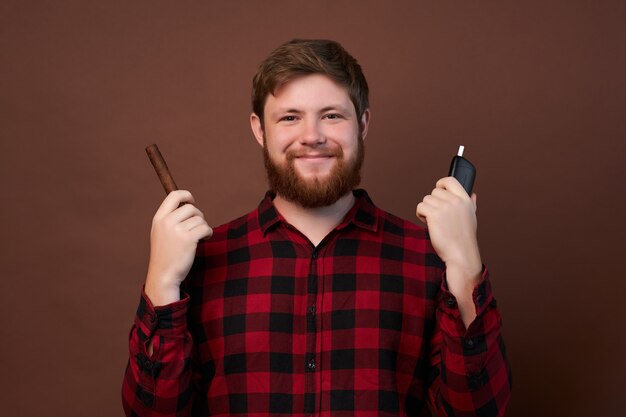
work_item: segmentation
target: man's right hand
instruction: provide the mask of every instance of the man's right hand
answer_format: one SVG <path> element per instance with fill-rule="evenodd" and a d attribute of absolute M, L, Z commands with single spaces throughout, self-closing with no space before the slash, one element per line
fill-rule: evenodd
<path fill-rule="evenodd" d="M 198 240 L 212 236 L 213 231 L 206 222 L 203 213 L 191 203 L 196 202 L 189 191 L 178 190 L 172 192 L 166 197 L 153 218 L 150 240 L 150 257 L 145 289 L 146 294 L 154 306 L 169 304 L 180 299 L 179 287 L 191 268 L 194 261 Z M 182 202 L 186 204 L 179 207 Z"/>

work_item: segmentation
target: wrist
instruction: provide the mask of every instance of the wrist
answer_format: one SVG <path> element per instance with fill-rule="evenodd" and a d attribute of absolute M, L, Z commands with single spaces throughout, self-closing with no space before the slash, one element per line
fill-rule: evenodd
<path fill-rule="evenodd" d="M 461 255 L 457 256 L 454 258 L 445 260 L 446 270 L 453 271 L 455 275 L 466 276 L 464 277 L 472 278 L 482 273 L 482 260 L 477 246 L 476 244 L 473 248 L 464 250 Z"/>
<path fill-rule="evenodd" d="M 482 263 L 473 265 L 469 264 L 458 265 L 460 264 L 446 264 L 446 281 L 448 289 L 458 300 L 464 300 L 471 301 L 473 292 L 475 287 L 480 281 L 482 277 Z"/>
<path fill-rule="evenodd" d="M 180 288 L 179 284 L 155 279 L 149 275 L 146 280 L 145 288 L 144 290 L 146 295 L 154 307 L 166 305 L 180 300 Z"/>
<path fill-rule="evenodd" d="M 448 276 L 452 275 L 461 279 L 465 282 L 479 281 L 482 275 L 482 263 L 479 259 L 477 262 L 467 263 L 459 264 L 461 263 L 446 263 L 446 275 Z"/>

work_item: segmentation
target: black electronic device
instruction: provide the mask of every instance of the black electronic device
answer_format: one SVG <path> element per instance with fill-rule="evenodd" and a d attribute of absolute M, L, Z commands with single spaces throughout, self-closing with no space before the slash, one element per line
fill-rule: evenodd
<path fill-rule="evenodd" d="M 467 194 L 471 196 L 473 186 L 476 174 L 476 169 L 473 164 L 463 157 L 464 147 L 465 146 L 461 145 L 457 155 L 453 157 L 448 175 L 455 177 L 464 188 Z"/>

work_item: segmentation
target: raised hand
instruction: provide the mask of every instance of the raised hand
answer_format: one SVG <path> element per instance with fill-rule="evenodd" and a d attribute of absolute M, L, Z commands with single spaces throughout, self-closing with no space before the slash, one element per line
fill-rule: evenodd
<path fill-rule="evenodd" d="M 476 193 L 473 193 L 471 199 L 467 194 L 459 182 L 453 177 L 445 177 L 436 182 L 436 188 L 417 205 L 416 214 L 421 221 L 427 224 L 432 245 L 439 256 L 447 265 L 452 264 L 459 266 L 468 265 L 477 251 Z"/>
<path fill-rule="evenodd" d="M 160 206 L 153 218 L 150 237 L 150 258 L 145 289 L 146 294 L 155 306 L 165 305 L 180 299 L 179 287 L 192 266 L 198 241 L 211 236 L 213 232 L 206 222 L 203 213 L 192 204 L 196 202 L 191 193 L 185 190 L 178 190 L 169 193 Z"/>
<path fill-rule="evenodd" d="M 446 265 L 447 284 L 450 290 L 458 299 L 460 306 L 467 305 L 468 314 L 463 314 L 468 320 L 466 324 L 473 319 L 471 312 L 473 308 L 471 297 L 472 290 L 481 276 L 482 264 L 477 241 L 476 194 L 468 195 L 460 183 L 453 177 L 445 177 L 436 182 L 436 188 L 417 205 L 416 212 L 417 217 L 427 225 L 432 245 L 438 255 Z"/>

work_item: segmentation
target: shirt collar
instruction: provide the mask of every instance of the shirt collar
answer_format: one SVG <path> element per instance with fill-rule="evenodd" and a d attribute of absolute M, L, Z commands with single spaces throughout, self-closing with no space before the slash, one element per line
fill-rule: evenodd
<path fill-rule="evenodd" d="M 367 193 L 364 189 L 354 189 L 353 193 L 355 197 L 355 204 L 336 228 L 341 229 L 351 223 L 358 227 L 371 231 L 376 232 L 378 227 L 379 209 L 376 207 Z M 266 192 L 265 198 L 261 201 L 257 209 L 259 225 L 264 235 L 273 226 L 279 223 L 285 223 L 284 219 L 276 209 L 273 203 L 275 193 L 271 190 Z"/>

